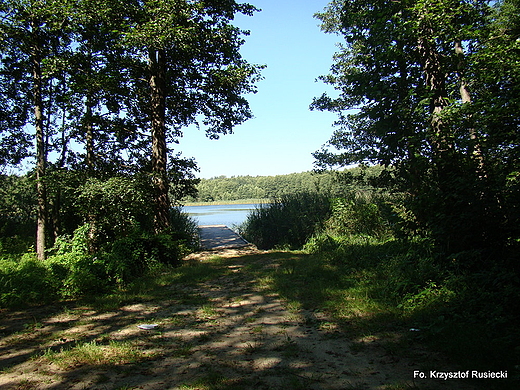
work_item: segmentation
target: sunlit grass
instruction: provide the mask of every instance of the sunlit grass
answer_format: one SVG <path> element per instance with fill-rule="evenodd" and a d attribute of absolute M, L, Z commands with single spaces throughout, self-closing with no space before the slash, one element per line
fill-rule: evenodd
<path fill-rule="evenodd" d="M 204 305 L 199 309 L 197 313 L 197 317 L 202 320 L 208 320 L 213 319 L 218 316 L 219 316 L 219 314 L 215 307 L 211 305 L 205 304 L 207 305 Z"/>
<path fill-rule="evenodd" d="M 278 259 L 279 266 L 258 271 L 257 283 L 263 288 L 277 293 L 286 300 L 286 306 L 291 315 L 290 320 L 303 321 L 303 317 L 299 313 L 303 310 L 319 310 L 325 312 L 328 319 L 322 324 L 318 320 L 318 326 L 323 329 L 338 330 L 348 324 L 349 331 L 354 331 L 359 334 L 370 333 L 382 327 L 389 319 L 393 321 L 399 319 L 399 311 L 394 307 L 380 298 L 378 283 L 379 276 L 369 270 L 360 273 L 352 272 L 346 267 L 334 265 L 320 257 L 303 253 L 293 252 L 290 257 Z"/>
<path fill-rule="evenodd" d="M 87 304 L 92 304 L 95 309 L 101 311 L 109 311 L 114 310 L 126 304 L 137 302 L 146 302 L 161 299 L 167 300 L 176 299 L 184 299 L 182 294 L 173 296 L 171 289 L 177 286 L 193 286 L 221 275 L 225 275 L 229 270 L 219 267 L 220 259 L 215 259 L 214 261 L 198 262 L 187 262 L 178 268 L 165 267 L 142 277 L 112 293 L 88 298 L 84 300 Z M 185 296 L 186 300 L 191 302 L 182 302 L 185 303 L 192 303 L 196 297 L 191 294 Z"/>
<path fill-rule="evenodd" d="M 47 349 L 41 357 L 42 360 L 56 365 L 62 369 L 71 369 L 76 367 L 85 365 L 94 366 L 119 365 L 138 362 L 154 357 L 150 352 L 142 352 L 136 344 L 126 341 L 111 341 L 107 344 L 100 344 L 96 341 L 92 341 L 79 344 L 69 349 L 65 349 L 58 351 Z"/>

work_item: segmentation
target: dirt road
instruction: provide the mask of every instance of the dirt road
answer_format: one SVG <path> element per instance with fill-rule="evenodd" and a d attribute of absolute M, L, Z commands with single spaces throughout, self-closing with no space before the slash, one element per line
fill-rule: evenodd
<path fill-rule="evenodd" d="M 420 369 L 419 365 L 384 348 L 384 341 L 372 336 L 352 340 L 319 310 L 309 311 L 290 306 L 267 286 L 266 271 L 276 270 L 288 255 L 238 249 L 195 254 L 193 258 L 199 261 L 212 257 L 211 275 L 206 269 L 194 267 L 186 281 L 165 285 L 162 297 L 142 295 L 139 302 L 126 303 L 108 311 L 85 306 L 50 307 L 21 312 L 4 312 L 0 330 L 3 335 L 0 345 L 0 389 L 147 389 L 152 390 L 243 389 L 392 389 L 471 388 L 455 382 L 414 382 L 413 372 Z M 424 352 L 423 361 L 438 362 L 436 355 Z M 144 330 L 137 327 L 143 324 L 154 325 L 152 330 Z M 390 334 L 386 338 L 398 337 Z"/>

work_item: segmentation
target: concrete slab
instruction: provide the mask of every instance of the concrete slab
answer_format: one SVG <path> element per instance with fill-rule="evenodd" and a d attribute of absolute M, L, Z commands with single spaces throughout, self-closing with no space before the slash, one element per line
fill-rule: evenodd
<path fill-rule="evenodd" d="M 252 245 L 244 239 L 238 234 L 225 225 L 204 225 L 198 227 L 202 248 L 208 250 L 239 248 Z"/>

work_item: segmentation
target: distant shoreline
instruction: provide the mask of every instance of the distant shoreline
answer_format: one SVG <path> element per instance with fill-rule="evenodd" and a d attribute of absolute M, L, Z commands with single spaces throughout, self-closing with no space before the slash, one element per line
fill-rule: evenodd
<path fill-rule="evenodd" d="M 261 204 L 268 203 L 272 202 L 268 199 L 263 198 L 265 199 L 247 199 L 233 200 L 225 201 L 225 200 L 206 202 L 183 202 L 182 205 L 185 206 L 196 206 L 219 205 L 223 205 L 246 204 Z"/>

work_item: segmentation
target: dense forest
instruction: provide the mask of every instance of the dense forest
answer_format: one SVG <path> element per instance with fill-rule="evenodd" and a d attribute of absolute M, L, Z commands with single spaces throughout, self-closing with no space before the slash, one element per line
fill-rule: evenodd
<path fill-rule="evenodd" d="M 182 200 L 190 202 L 209 202 L 254 199 L 265 199 L 270 200 L 280 198 L 286 195 L 305 192 L 311 193 L 318 192 L 332 196 L 343 193 L 346 189 L 354 187 L 361 189 L 377 179 L 384 168 L 377 166 L 366 167 L 361 166 L 338 171 L 306 172 L 272 176 L 238 176 L 228 177 L 222 176 L 209 179 L 201 179 L 196 186 L 197 193 L 186 197 Z"/>
<path fill-rule="evenodd" d="M 261 249 L 306 250 L 321 271 L 330 270 L 366 292 L 363 299 L 378 303 L 394 323 L 419 324 L 422 341 L 433 342 L 460 362 L 473 357 L 482 369 L 506 369 L 518 379 L 520 362 L 520 106 L 520 0 L 404 0 L 334 0 L 317 16 L 323 31 L 341 39 L 329 73 L 319 78 L 338 93 L 316 97 L 309 108 L 338 114 L 331 140 L 314 154 L 318 171 L 271 177 L 221 177 L 197 180 L 195 160 L 185 159 L 171 148 L 186 126 L 196 123 L 213 139 L 232 132 L 233 127 L 252 117 L 245 94 L 254 93 L 263 67 L 248 63 L 239 53 L 245 33 L 231 24 L 235 14 L 255 15 L 255 6 L 225 1 L 13 0 L 0 2 L 0 164 L 5 174 L 26 169 L 26 175 L 0 174 L 0 306 L 13 307 L 113 291 L 155 267 L 178 265 L 185 254 L 196 249 L 196 227 L 173 206 L 178 201 L 211 201 L 267 197 L 273 201 L 254 211 L 240 229 L 243 235 Z M 333 293 L 342 280 L 322 290 L 324 295 Z M 305 285 L 297 293 L 305 295 Z"/>

